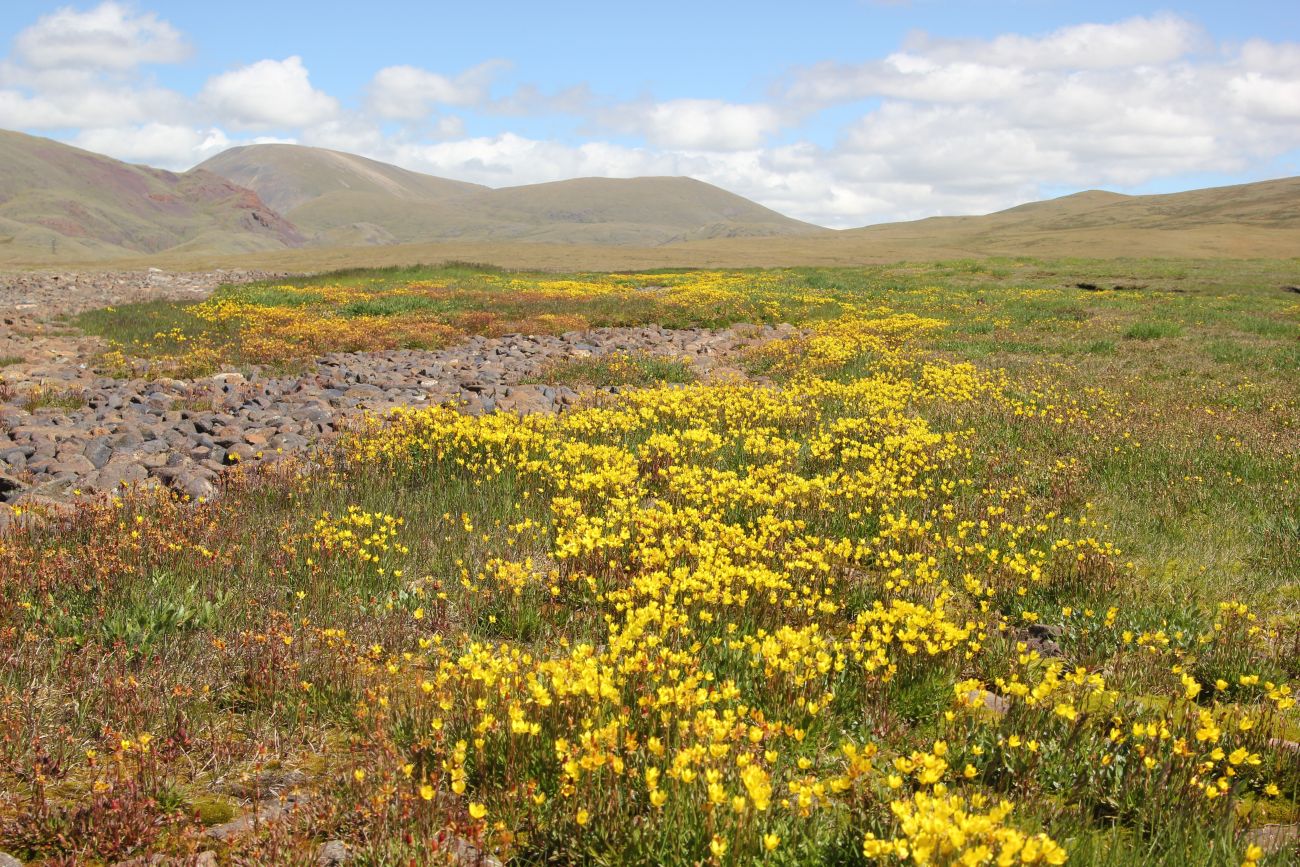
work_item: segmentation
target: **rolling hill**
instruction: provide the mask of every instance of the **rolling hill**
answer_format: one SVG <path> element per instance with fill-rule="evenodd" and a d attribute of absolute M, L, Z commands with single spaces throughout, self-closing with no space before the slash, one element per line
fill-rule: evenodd
<path fill-rule="evenodd" d="M 11 258 L 25 254 L 45 255 L 58 261 L 100 259 L 144 253 L 196 251 L 234 253 L 280 249 L 300 245 L 304 239 L 295 228 L 262 202 L 256 194 L 213 173 L 196 169 L 181 174 L 125 163 L 47 139 L 0 130 L 0 255 Z"/>
<path fill-rule="evenodd" d="M 585 178 L 498 189 L 421 174 L 350 154 L 299 145 L 263 144 L 229 149 L 198 166 L 251 189 L 321 245 L 449 241 L 492 241 L 515 240 L 564 243 L 652 245 L 706 238 L 813 234 L 828 231 L 790 218 L 714 186 L 690 178 L 666 177 L 621 179 Z"/>
<path fill-rule="evenodd" d="M 231 149 L 182 174 L 132 165 L 45 139 L 0 130 L 0 262 L 32 264 L 157 262 L 177 267 L 242 264 L 295 270 L 464 259 L 521 267 L 617 269 L 635 267 L 825 265 L 998 256 L 1115 258 L 1148 257 L 1292 258 L 1300 252 L 1300 177 L 1160 195 L 1135 196 L 1092 190 L 980 216 L 944 217 L 832 231 L 788 218 L 725 190 L 690 178 L 577 179 L 497 189 L 426 175 L 350 154 L 294 145 L 255 145 Z"/>
<path fill-rule="evenodd" d="M 910 222 L 876 225 L 842 232 L 840 240 L 845 249 L 877 248 L 898 251 L 944 250 L 949 255 L 1004 255 L 1117 257 L 1169 256 L 1288 257 L 1300 254 L 1300 178 L 1291 178 L 1157 195 L 1131 196 L 1096 190 L 1025 204 L 983 216 L 938 217 Z"/>

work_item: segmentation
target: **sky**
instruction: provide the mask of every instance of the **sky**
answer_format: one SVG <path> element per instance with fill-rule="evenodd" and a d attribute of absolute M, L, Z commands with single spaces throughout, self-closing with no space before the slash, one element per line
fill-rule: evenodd
<path fill-rule="evenodd" d="M 1291 2 L 1118 3 L 1035 0 L 834 0 L 719 2 L 450 2 L 427 0 L 331 4 L 298 0 L 58 3 L 5 0 L 0 5 L 0 127 L 41 135 L 133 162 L 182 170 L 235 145 L 281 140 L 353 152 L 422 172 L 499 187 L 587 176 L 688 175 L 724 187 L 791 216 L 833 228 L 993 210 L 1091 188 L 1149 194 L 1300 174 L 1300 16 Z"/>

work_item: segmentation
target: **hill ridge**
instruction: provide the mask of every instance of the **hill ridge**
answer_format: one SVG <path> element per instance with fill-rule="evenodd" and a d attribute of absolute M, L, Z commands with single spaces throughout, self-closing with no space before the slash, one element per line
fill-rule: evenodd
<path fill-rule="evenodd" d="M 51 250 L 54 254 L 74 260 L 98 257 L 160 252 L 194 244 L 237 252 L 293 247 L 305 241 L 295 227 L 252 192 L 202 168 L 180 173 L 128 163 L 53 140 L 0 129 L 0 238 L 6 245 Z"/>
<path fill-rule="evenodd" d="M 698 179 L 680 176 L 647 176 L 631 178 L 584 177 L 496 188 L 424 174 L 354 154 L 298 145 L 266 144 L 228 150 L 198 165 L 253 189 L 319 243 L 389 243 L 450 240 L 516 240 L 654 245 L 721 234 L 764 236 L 806 234 L 828 231 L 796 220 Z"/>

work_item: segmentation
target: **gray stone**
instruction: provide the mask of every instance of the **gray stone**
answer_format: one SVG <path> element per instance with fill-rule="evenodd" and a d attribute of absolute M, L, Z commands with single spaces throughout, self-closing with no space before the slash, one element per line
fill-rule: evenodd
<path fill-rule="evenodd" d="M 237 442 L 229 446 L 225 451 L 224 462 L 228 465 L 232 465 L 249 461 L 256 455 L 257 449 L 245 443 Z"/>
<path fill-rule="evenodd" d="M 703 329 L 671 330 L 653 326 L 636 328 L 604 328 L 555 336 L 510 335 L 491 339 L 475 337 L 441 351 L 398 350 L 368 353 L 333 353 L 317 360 L 315 370 L 301 376 L 269 377 L 260 372 L 228 373 L 191 383 L 173 379 L 119 381 L 77 375 L 76 384 L 86 392 L 91 409 L 67 413 L 0 410 L 6 424 L 0 431 L 0 466 L 7 467 L 9 484 L 28 484 L 27 490 L 56 496 L 75 488 L 106 490 L 125 483 L 159 484 L 195 499 L 218 495 L 216 476 L 227 464 L 278 460 L 282 454 L 305 452 L 363 411 L 381 413 L 394 406 L 448 403 L 473 416 L 488 412 L 547 413 L 562 411 L 591 399 L 564 385 L 522 384 L 557 359 L 576 356 L 602 357 L 618 351 L 656 352 L 689 360 L 702 372 L 707 366 L 729 371 L 726 355 L 749 344 L 798 333 L 791 327 L 734 327 L 718 331 Z M 172 408 L 179 397 L 210 403 L 212 409 L 193 411 Z M 1043 652 L 1054 649 L 1054 633 L 1029 636 Z M 603 391 L 616 395 L 623 390 L 616 385 Z"/>
<path fill-rule="evenodd" d="M 206 836 L 220 841 L 224 841 L 248 832 L 261 823 L 276 821 L 288 815 L 306 800 L 305 796 L 297 795 L 290 795 L 286 797 L 263 801 L 252 812 L 228 822 L 207 829 Z"/>
<path fill-rule="evenodd" d="M 81 455 L 73 455 L 54 464 L 52 470 L 55 474 L 69 473 L 76 476 L 86 475 L 98 469 L 89 459 Z"/>
<path fill-rule="evenodd" d="M 462 867 L 502 867 L 501 862 L 472 843 L 458 836 L 448 834 L 443 840 L 439 848 L 449 856 L 452 864 Z"/>
<path fill-rule="evenodd" d="M 970 691 L 967 696 L 970 705 L 992 713 L 998 716 L 1003 716 L 1009 711 L 1011 703 L 1009 699 L 983 689 L 978 689 Z"/>
<path fill-rule="evenodd" d="M 1284 851 L 1300 853 L 1300 824 L 1269 824 L 1247 830 L 1243 836 L 1243 842 L 1247 845 L 1259 845 L 1267 856 Z"/>
<path fill-rule="evenodd" d="M 97 437 L 86 444 L 83 454 L 97 470 L 107 464 L 113 455 L 113 449 L 109 444 L 107 437 Z"/>
<path fill-rule="evenodd" d="M 340 840 L 329 840 L 319 848 L 317 855 L 317 864 L 321 867 L 336 867 L 347 864 L 352 861 L 353 855 L 348 844 Z"/>
<path fill-rule="evenodd" d="M 147 478 L 147 471 L 141 464 L 132 462 L 122 462 L 112 461 L 99 471 L 96 486 L 102 490 L 111 490 L 126 485 L 142 482 Z"/>

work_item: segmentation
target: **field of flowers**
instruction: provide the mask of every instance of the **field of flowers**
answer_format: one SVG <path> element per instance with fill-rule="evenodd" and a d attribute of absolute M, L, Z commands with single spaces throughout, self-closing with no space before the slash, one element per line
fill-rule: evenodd
<path fill-rule="evenodd" d="M 29 522 L 0 541 L 0 849 L 43 864 L 111 863 L 147 852 L 241 864 L 316 864 L 322 841 L 344 840 L 357 864 L 428 864 L 477 849 L 507 864 L 1294 864 L 1300 811 L 1300 481 L 1300 296 L 1281 290 L 1295 263 L 1046 263 L 1025 261 L 863 269 L 552 276 L 451 268 L 354 274 L 224 290 L 202 305 L 150 305 L 83 316 L 81 327 L 118 336 L 116 366 L 174 371 L 191 364 L 293 364 L 323 351 L 438 344 L 462 336 L 653 322 L 677 326 L 788 321 L 804 330 L 740 360 L 752 379 L 633 388 L 557 416 L 462 415 L 449 408 L 412 409 L 368 420 L 312 461 L 234 476 L 220 501 L 198 504 L 129 491 L 52 523 Z M 215 840 L 205 832 L 290 786 L 302 796 L 287 814 Z"/>

